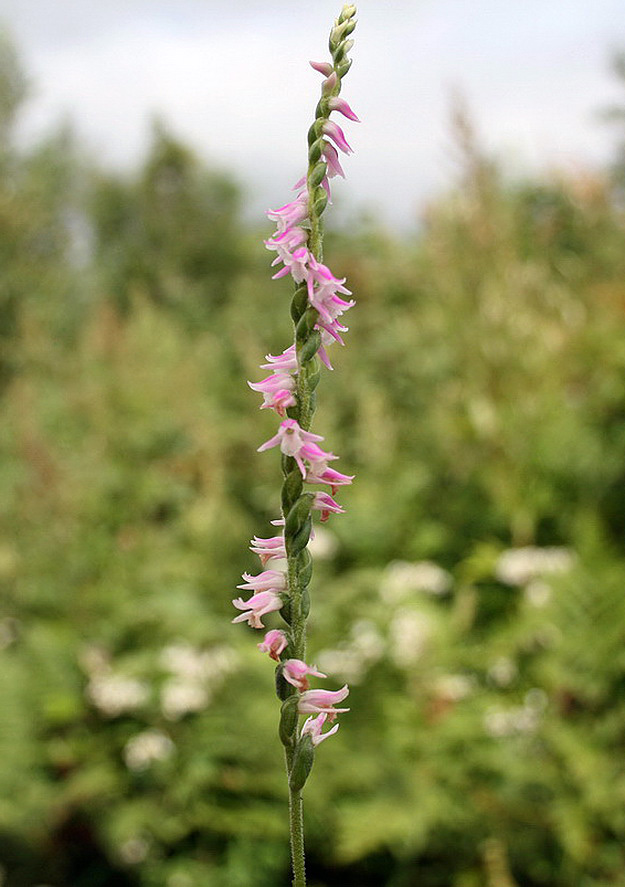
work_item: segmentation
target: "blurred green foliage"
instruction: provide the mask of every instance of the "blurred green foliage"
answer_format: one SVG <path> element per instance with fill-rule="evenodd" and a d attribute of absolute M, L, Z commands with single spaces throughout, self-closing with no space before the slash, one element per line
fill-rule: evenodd
<path fill-rule="evenodd" d="M 618 178 L 594 174 L 510 184 L 478 148 L 465 114 L 455 113 L 455 131 L 464 161 L 459 187 L 426 209 L 419 235 L 401 238 L 364 223 L 328 236 L 327 259 L 358 297 L 347 348 L 333 354 L 337 372 L 323 377 L 316 427 L 358 482 L 340 495 L 349 512 L 318 534 L 309 658 L 353 690 L 338 738 L 322 748 L 305 794 L 311 886 L 468 887 L 621 887 L 625 882 L 625 561 L 621 548 L 625 523 L 625 225 Z M 125 887 L 271 887 L 288 882 L 286 800 L 271 664 L 255 650 L 256 634 L 229 623 L 240 571 L 257 567 L 246 546 L 251 534 L 267 535 L 278 504 L 278 462 L 254 453 L 275 425 L 246 386 L 266 352 L 280 352 L 289 342 L 289 283 L 271 283 L 261 235 L 242 226 L 239 189 L 226 174 L 208 170 L 159 124 L 143 168 L 128 177 L 97 171 L 65 130 L 27 153 L 11 147 L 11 129 L 27 83 L 8 44 L 1 50 L 0 274 L 0 594 L 0 859 L 6 887 Z"/>

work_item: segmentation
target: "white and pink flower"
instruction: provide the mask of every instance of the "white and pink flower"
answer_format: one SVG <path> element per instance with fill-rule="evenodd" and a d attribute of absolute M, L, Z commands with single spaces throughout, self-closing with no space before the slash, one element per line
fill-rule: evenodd
<path fill-rule="evenodd" d="M 266 214 L 273 221 L 277 223 L 277 233 L 283 233 L 288 229 L 298 225 L 308 217 L 308 195 L 307 191 L 302 191 L 293 202 L 288 203 L 276 210 L 268 210 Z"/>
<path fill-rule="evenodd" d="M 262 538 L 255 536 L 251 541 L 250 550 L 259 556 L 262 566 L 265 566 L 271 559 L 287 559 L 284 539 L 282 535 L 266 538 Z"/>
<path fill-rule="evenodd" d="M 244 611 L 238 616 L 231 620 L 234 623 L 247 622 L 252 628 L 265 628 L 261 617 L 269 613 L 281 609 L 282 605 L 282 601 L 279 595 L 272 591 L 266 590 L 253 595 L 247 602 L 241 598 L 235 599 L 232 602 L 237 609 Z"/>
<path fill-rule="evenodd" d="M 324 733 L 322 733 L 322 729 L 328 716 L 326 713 L 322 713 L 313 718 L 311 714 L 302 726 L 300 735 L 302 737 L 307 734 L 311 737 L 313 747 L 317 746 L 326 739 L 337 732 L 339 728 L 339 723 L 335 724 L 332 728 Z"/>
<path fill-rule="evenodd" d="M 349 711 L 349 708 L 335 708 L 334 706 L 344 700 L 349 695 L 349 687 L 346 685 L 338 691 L 330 691 L 321 689 L 309 690 L 302 693 L 298 701 L 298 710 L 300 714 L 326 714 L 331 722 L 334 720 L 337 714 Z"/>
<path fill-rule="evenodd" d="M 290 659 L 285 661 L 283 673 L 285 679 L 300 691 L 305 691 L 309 689 L 309 683 L 307 679 L 307 675 L 311 675 L 322 678 L 326 678 L 326 675 L 316 670 L 316 666 L 309 666 L 301 660 L 297 659 Z"/>
<path fill-rule="evenodd" d="M 259 453 L 279 445 L 282 453 L 295 458 L 303 477 L 307 473 L 301 454 L 302 447 L 306 444 L 322 441 L 324 437 L 306 431 L 300 427 L 299 423 L 293 419 L 286 419 L 281 423 L 277 434 L 257 448 Z"/>
<path fill-rule="evenodd" d="M 267 632 L 262 642 L 257 645 L 260 651 L 268 653 L 270 657 L 278 663 L 280 660 L 280 655 L 287 646 L 288 642 L 287 635 L 281 630 L 275 629 Z"/>
<path fill-rule="evenodd" d="M 255 576 L 248 573 L 243 573 L 242 578 L 246 581 L 236 587 L 243 590 L 250 590 L 256 592 L 270 591 L 278 593 L 286 590 L 287 584 L 286 575 L 283 571 L 273 570 L 266 570 Z"/>
<path fill-rule="evenodd" d="M 253 390 L 263 394 L 263 403 L 260 409 L 265 409 L 270 408 L 275 410 L 280 416 L 284 416 L 287 408 L 296 404 L 296 400 L 294 395 L 295 383 L 293 376 L 287 373 L 277 371 L 272 374 L 258 383 L 248 382 L 249 387 Z"/>
<path fill-rule="evenodd" d="M 312 508 L 320 511 L 320 519 L 322 523 L 327 521 L 331 513 L 332 514 L 341 514 L 345 513 L 345 509 L 340 506 L 328 493 L 323 492 L 319 492 L 313 497 Z"/>
<path fill-rule="evenodd" d="M 330 468 L 323 462 L 311 463 L 306 475 L 305 481 L 312 484 L 321 483 L 325 483 L 330 485 L 332 495 L 335 495 L 337 488 L 340 486 L 351 484 L 355 476 L 349 476 Z"/>

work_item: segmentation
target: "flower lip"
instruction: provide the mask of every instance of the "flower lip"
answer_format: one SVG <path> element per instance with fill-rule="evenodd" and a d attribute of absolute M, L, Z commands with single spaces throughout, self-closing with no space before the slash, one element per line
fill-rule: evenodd
<path fill-rule="evenodd" d="M 302 737 L 307 734 L 311 736 L 311 740 L 314 748 L 323 741 L 333 735 L 338 731 L 339 727 L 338 723 L 324 734 L 322 732 L 323 726 L 328 717 L 326 713 L 321 713 L 315 718 L 311 715 L 304 723 L 301 729 L 300 736 Z"/>

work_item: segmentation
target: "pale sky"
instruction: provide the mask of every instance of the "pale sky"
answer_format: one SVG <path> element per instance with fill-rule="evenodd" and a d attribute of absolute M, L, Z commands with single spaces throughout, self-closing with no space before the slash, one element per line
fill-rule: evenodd
<path fill-rule="evenodd" d="M 150 118 L 157 114 L 208 162 L 233 171 L 249 195 L 249 217 L 287 201 L 289 187 L 304 172 L 306 131 L 312 119 L 321 79 L 306 62 L 327 59 L 327 33 L 341 6 L 340 0 L 317 0 L 313 2 L 241 0 L 0 0 L 0 16 L 15 38 L 35 88 L 23 118 L 22 137 L 30 141 L 49 130 L 55 121 L 70 117 L 84 143 L 104 166 L 128 167 L 139 160 L 146 145 Z M 610 53 L 625 46 L 625 3 L 621 0 L 403 0 L 391 3 L 361 0 L 350 72 L 341 91 L 364 122 L 343 126 L 356 153 L 344 161 L 347 180 L 334 190 L 339 211 L 357 207 L 378 208 L 385 221 L 404 226 L 416 221 L 425 201 L 451 184 L 456 168 L 449 132 L 450 95 L 454 89 L 465 94 L 483 144 L 504 159 L 511 172 L 559 168 L 568 171 L 607 162 L 617 135 L 597 118 L 597 110 L 621 97 L 609 67 Z"/>

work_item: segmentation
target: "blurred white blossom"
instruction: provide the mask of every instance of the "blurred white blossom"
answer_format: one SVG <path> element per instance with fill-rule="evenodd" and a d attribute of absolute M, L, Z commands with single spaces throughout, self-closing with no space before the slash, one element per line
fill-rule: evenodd
<path fill-rule="evenodd" d="M 380 659 L 384 654 L 386 643 L 378 628 L 372 620 L 358 620 L 352 627 L 350 636 L 348 640 L 335 649 L 322 650 L 316 658 L 319 666 L 324 672 L 350 683 L 355 684 L 362 682 L 368 668 Z"/>
<path fill-rule="evenodd" d="M 434 688 L 436 695 L 452 702 L 456 702 L 470 695 L 473 691 L 475 687 L 475 680 L 472 676 L 461 674 L 447 674 L 437 677 L 434 683 Z"/>
<path fill-rule="evenodd" d="M 133 837 L 124 842 L 120 847 L 119 852 L 120 857 L 123 862 L 129 865 L 137 864 L 144 861 L 147 856 L 149 849 L 148 841 L 142 837 Z"/>
<path fill-rule="evenodd" d="M 237 665 L 237 655 L 231 647 L 224 645 L 214 647 L 208 650 L 200 650 L 184 640 L 168 645 L 163 649 L 159 658 L 160 665 L 171 675 L 161 688 L 160 702 L 163 713 L 168 720 L 176 720 L 189 713 L 201 711 L 208 705 L 215 691 L 222 685 L 225 678 Z"/>
<path fill-rule="evenodd" d="M 168 720 L 177 720 L 188 713 L 202 711 L 211 699 L 207 688 L 201 684 L 194 681 L 184 681 L 173 677 L 165 683 L 161 690 L 161 706 L 163 713 Z"/>
<path fill-rule="evenodd" d="M 434 595 L 443 595 L 452 588 L 452 577 L 447 571 L 431 561 L 408 562 L 398 560 L 388 564 L 384 572 L 380 592 L 383 600 L 388 603 L 399 603 L 412 593 L 421 591 Z"/>
<path fill-rule="evenodd" d="M 523 586 L 543 575 L 566 572 L 573 566 L 575 558 L 574 553 L 564 547 L 543 547 L 529 546 L 503 551 L 496 562 L 495 575 L 503 583 L 515 586 Z"/>
<path fill-rule="evenodd" d="M 507 657 L 499 657 L 488 670 L 488 677 L 497 685 L 503 687 L 509 686 L 514 680 L 519 672 L 515 662 L 511 659 Z"/>
<path fill-rule="evenodd" d="M 175 746 L 171 739 L 162 732 L 155 729 L 148 729 L 132 737 L 126 744 L 123 751 L 124 760 L 129 769 L 136 771 L 142 771 L 146 769 L 154 762 L 167 759 L 175 752 Z"/>
<path fill-rule="evenodd" d="M 428 614 L 409 608 L 405 608 L 397 611 L 392 620 L 389 628 L 390 646 L 391 657 L 399 667 L 410 667 L 422 656 L 433 633 L 433 620 Z"/>
<path fill-rule="evenodd" d="M 496 707 L 491 707 L 484 716 L 484 726 L 486 733 L 495 738 L 510 736 L 516 734 L 534 732 L 538 728 L 541 718 L 548 704 L 547 694 L 539 688 L 533 688 L 526 693 L 523 705 L 507 709 L 500 709 Z"/>
<path fill-rule="evenodd" d="M 525 587 L 524 592 L 525 598 L 531 606 L 538 608 L 544 607 L 550 600 L 552 593 L 551 587 L 543 579 L 534 579 Z"/>
<path fill-rule="evenodd" d="M 107 672 L 100 674 L 94 674 L 89 682 L 86 692 L 88 698 L 99 711 L 108 717 L 116 717 L 123 713 L 137 710 L 146 702 L 149 696 L 149 688 L 147 684 L 136 679 L 117 674 Z"/>

